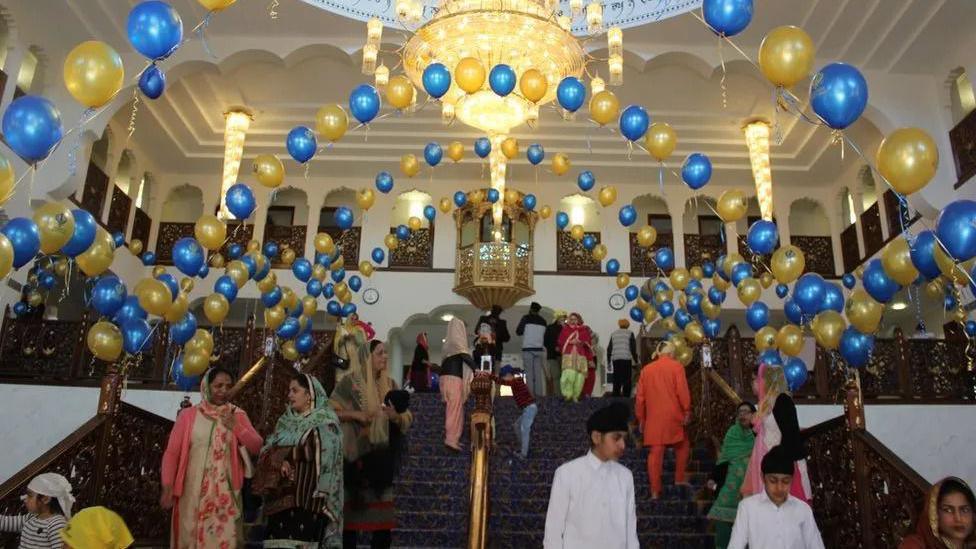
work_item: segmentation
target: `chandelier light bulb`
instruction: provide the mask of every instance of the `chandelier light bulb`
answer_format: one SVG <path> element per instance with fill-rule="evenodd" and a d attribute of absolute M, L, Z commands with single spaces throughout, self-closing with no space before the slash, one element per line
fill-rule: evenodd
<path fill-rule="evenodd" d="M 772 191 L 770 153 L 770 125 L 764 121 L 759 120 L 748 123 L 744 129 L 746 142 L 749 152 L 751 166 L 761 215 L 764 220 L 772 220 L 773 216 Z"/>
<path fill-rule="evenodd" d="M 388 84 L 389 80 L 389 68 L 384 65 L 386 64 L 381 64 L 375 71 L 375 86 L 378 88 L 384 88 Z"/>
<path fill-rule="evenodd" d="M 455 108 L 454 104 L 446 101 L 442 101 L 442 108 L 441 117 L 443 125 L 449 125 L 454 121 L 455 117 Z"/>
<path fill-rule="evenodd" d="M 376 17 L 372 17 L 367 23 L 367 43 L 378 44 L 382 41 L 383 25 L 380 19 Z"/>
<path fill-rule="evenodd" d="M 606 89 L 606 85 L 604 80 L 598 76 L 595 77 L 590 80 L 591 96 L 598 94 Z"/>
<path fill-rule="evenodd" d="M 623 58 L 619 53 L 609 56 L 608 65 L 610 76 L 610 85 L 618 86 L 623 84 Z"/>
<path fill-rule="evenodd" d="M 588 28 L 588 33 L 593 34 L 597 33 L 602 29 L 603 23 L 603 10 L 602 5 L 598 2 L 592 2 L 586 6 L 586 17 Z"/>
<path fill-rule="evenodd" d="M 537 104 L 533 104 L 528 107 L 527 116 L 526 121 L 530 126 L 535 127 L 538 121 L 539 117 L 539 107 Z"/>
<path fill-rule="evenodd" d="M 621 54 L 622 52 L 623 33 L 619 26 L 612 26 L 607 33 L 608 48 L 611 54 Z"/>
<path fill-rule="evenodd" d="M 366 44 L 363 49 L 362 73 L 365 75 L 371 75 L 375 73 L 378 53 L 378 46 L 374 44 Z"/>
<path fill-rule="evenodd" d="M 418 0 L 411 3 L 409 10 L 408 20 L 412 22 L 418 22 L 422 19 L 424 6 L 422 2 Z"/>
<path fill-rule="evenodd" d="M 572 24 L 572 18 L 566 15 L 562 15 L 557 18 L 557 23 L 565 32 L 570 32 Z"/>
<path fill-rule="evenodd" d="M 230 219 L 232 216 L 227 208 L 225 199 L 228 189 L 237 183 L 246 135 L 252 119 L 250 114 L 242 110 L 233 110 L 225 113 L 225 133 L 224 138 L 225 144 L 220 201 L 220 209 L 218 216 L 222 219 Z"/>
<path fill-rule="evenodd" d="M 570 6 L 571 16 L 575 18 L 581 14 L 583 10 L 583 0 L 570 0 Z"/>
<path fill-rule="evenodd" d="M 396 0 L 395 8 L 396 10 L 397 18 L 402 21 L 408 20 L 411 13 L 412 0 Z"/>

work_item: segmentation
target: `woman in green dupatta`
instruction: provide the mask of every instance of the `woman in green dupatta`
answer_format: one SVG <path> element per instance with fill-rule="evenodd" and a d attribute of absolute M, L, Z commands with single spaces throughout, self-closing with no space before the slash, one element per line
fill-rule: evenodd
<path fill-rule="evenodd" d="M 267 535 L 264 547 L 285 548 L 325 547 L 336 548 L 342 547 L 343 515 L 343 454 L 341 429 L 338 417 L 330 405 L 326 392 L 318 380 L 309 375 L 300 375 L 290 382 L 288 397 L 290 406 L 279 419 L 274 432 L 265 443 L 259 463 L 259 473 L 255 483 L 255 491 L 264 495 L 264 513 L 267 519 Z"/>
<path fill-rule="evenodd" d="M 751 402 L 741 402 L 737 408 L 737 421 L 727 430 L 717 462 L 716 469 L 709 482 L 712 489 L 719 488 L 718 494 L 708 514 L 708 518 L 715 521 L 715 545 L 717 549 L 725 549 L 729 543 L 740 497 L 740 488 L 746 474 L 755 439 L 752 427 L 752 419 L 756 409 Z"/>

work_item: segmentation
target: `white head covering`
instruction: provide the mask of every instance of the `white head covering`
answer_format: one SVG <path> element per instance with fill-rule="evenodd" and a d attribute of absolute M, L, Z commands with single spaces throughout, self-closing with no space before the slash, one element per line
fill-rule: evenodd
<path fill-rule="evenodd" d="M 445 358 L 458 354 L 470 354 L 467 331 L 465 324 L 460 318 L 454 317 L 449 322 L 447 326 L 446 340 L 442 350 L 442 355 Z"/>
<path fill-rule="evenodd" d="M 71 509 L 75 499 L 72 495 L 72 487 L 69 481 L 62 475 L 55 473 L 43 473 L 33 478 L 28 485 L 27 489 L 39 495 L 53 498 L 57 500 L 63 512 L 66 519 L 71 519 Z"/>

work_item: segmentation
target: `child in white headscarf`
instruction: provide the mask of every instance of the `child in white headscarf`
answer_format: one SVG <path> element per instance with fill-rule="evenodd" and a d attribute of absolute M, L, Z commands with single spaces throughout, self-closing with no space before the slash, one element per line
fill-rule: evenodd
<path fill-rule="evenodd" d="M 0 515 L 0 532 L 20 532 L 19 549 L 59 549 L 64 547 L 59 533 L 66 525 L 71 516 L 71 509 L 75 498 L 71 495 L 72 487 L 66 478 L 56 473 L 44 473 L 32 479 L 28 485 L 26 494 L 22 496 L 28 513 L 20 515 Z"/>

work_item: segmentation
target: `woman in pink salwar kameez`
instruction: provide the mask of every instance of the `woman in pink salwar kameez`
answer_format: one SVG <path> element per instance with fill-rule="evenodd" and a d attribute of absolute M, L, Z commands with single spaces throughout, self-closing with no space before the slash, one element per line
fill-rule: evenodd
<path fill-rule="evenodd" d="M 461 451 L 460 440 L 463 427 L 463 409 L 469 395 L 470 385 L 473 375 L 474 364 L 468 344 L 467 328 L 462 320 L 456 317 L 448 323 L 446 337 L 442 355 L 443 359 L 440 368 L 440 390 L 446 406 L 445 417 L 445 446 L 453 451 Z"/>

